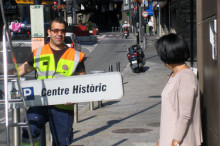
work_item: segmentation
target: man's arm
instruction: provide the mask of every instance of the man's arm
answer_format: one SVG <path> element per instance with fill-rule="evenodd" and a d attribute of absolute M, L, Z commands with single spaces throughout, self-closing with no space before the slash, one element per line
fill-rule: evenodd
<path fill-rule="evenodd" d="M 35 69 L 31 66 L 26 62 L 24 63 L 17 68 L 17 69 L 19 76 L 22 76 L 34 70 Z M 14 70 L 12 70 L 7 73 L 11 74 L 15 74 L 17 72 Z"/>
<path fill-rule="evenodd" d="M 76 75 L 85 75 L 86 73 L 84 62 L 83 60 L 81 63 L 80 62 L 76 70 Z"/>
<path fill-rule="evenodd" d="M 78 64 L 75 74 L 76 75 L 85 75 L 86 73 L 84 62 L 83 60 L 80 64 L 79 62 L 79 66 Z M 69 102 L 68 102 L 64 105 L 73 105 L 73 103 Z"/>

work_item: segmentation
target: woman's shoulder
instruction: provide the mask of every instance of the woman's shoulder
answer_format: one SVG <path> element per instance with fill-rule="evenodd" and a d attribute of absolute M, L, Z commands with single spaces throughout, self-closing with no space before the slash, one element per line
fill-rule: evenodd
<path fill-rule="evenodd" d="M 185 69 L 180 72 L 179 71 L 179 76 L 178 76 L 180 80 L 184 80 L 185 81 L 193 83 L 191 82 L 197 82 L 197 78 L 195 74 L 191 68 L 186 68 L 188 69 Z"/>
<path fill-rule="evenodd" d="M 195 78 L 195 74 L 191 68 L 185 68 L 187 69 L 183 69 L 180 73 L 181 75 L 188 76 L 194 76 Z"/>

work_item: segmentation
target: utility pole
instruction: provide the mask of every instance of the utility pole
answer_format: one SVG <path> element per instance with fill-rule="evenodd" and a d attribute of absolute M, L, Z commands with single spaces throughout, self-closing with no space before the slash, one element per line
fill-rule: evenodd
<path fill-rule="evenodd" d="M 132 25 L 132 12 L 131 12 L 131 0 L 129 0 L 129 24 L 130 24 L 130 29 Z M 132 28 L 133 28 L 133 27 Z M 132 29 L 133 30 L 133 29 Z M 133 32 L 133 31 L 132 32 Z"/>
<path fill-rule="evenodd" d="M 57 1 L 55 0 L 53 1 L 54 7 L 54 18 L 58 17 L 57 16 Z"/>
<path fill-rule="evenodd" d="M 135 0 L 134 10 L 135 14 L 135 18 L 137 31 L 138 35 L 137 33 L 137 44 L 140 44 L 141 40 L 141 27 L 142 29 L 141 18 L 142 17 L 141 14 L 142 16 L 141 10 L 141 6 L 142 0 Z"/>
<path fill-rule="evenodd" d="M 138 15 L 139 19 L 139 29 L 138 27 L 139 31 L 139 43 L 140 45 L 142 38 L 141 40 L 142 28 L 142 14 L 141 3 L 138 3 L 139 11 L 139 17 Z"/>
<path fill-rule="evenodd" d="M 73 17 L 73 24 L 75 24 L 76 26 L 77 22 L 77 17 L 78 5 L 76 0 L 73 0 L 73 7 L 72 11 Z"/>
<path fill-rule="evenodd" d="M 134 6 L 133 13 L 134 16 L 132 17 L 134 18 L 133 21 L 134 19 L 133 23 L 132 23 L 135 28 L 135 34 L 138 33 L 138 17 L 139 19 L 138 14 L 138 9 L 137 2 L 134 2 L 133 5 Z M 136 35 L 137 45 L 139 42 L 139 35 L 138 34 Z"/>
<path fill-rule="evenodd" d="M 78 7 L 77 9 L 77 5 L 78 5 L 76 0 L 67 0 L 66 2 L 67 8 L 66 12 L 67 16 L 67 21 L 68 25 L 77 24 L 77 12 L 76 14 Z"/>
<path fill-rule="evenodd" d="M 61 13 L 59 9 L 58 12 L 58 16 L 61 17 Z M 58 5 L 61 5 L 61 0 L 58 0 Z"/>
<path fill-rule="evenodd" d="M 41 131 L 40 138 L 39 136 L 40 142 L 40 146 L 42 146 L 46 145 L 46 130 L 45 126 L 44 126 Z M 42 5 L 41 0 L 34 0 L 34 5 L 41 5 L 41 3 Z M 45 33 L 44 36 L 42 37 L 45 37 Z M 33 19 L 35 18 L 30 18 Z M 44 28 L 43 29 L 44 31 Z M 32 43 L 32 42 L 31 41 L 31 43 Z"/>
<path fill-rule="evenodd" d="M 66 14 L 67 18 L 67 22 L 68 26 L 72 25 L 73 21 L 72 10 L 73 4 L 73 0 L 67 0 L 66 3 L 67 7 Z"/>

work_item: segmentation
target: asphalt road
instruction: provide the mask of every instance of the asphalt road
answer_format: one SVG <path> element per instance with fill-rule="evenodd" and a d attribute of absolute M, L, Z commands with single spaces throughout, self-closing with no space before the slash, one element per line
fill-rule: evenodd
<path fill-rule="evenodd" d="M 101 70 L 107 72 L 109 72 L 109 66 L 112 65 L 113 67 L 113 71 L 116 71 L 116 62 L 120 62 L 120 69 L 121 71 L 126 67 L 128 63 L 127 56 L 127 48 L 136 42 L 137 41 L 133 38 L 135 37 L 129 37 L 129 39 L 122 39 L 121 36 L 123 34 L 117 33 L 101 33 L 101 36 L 98 36 L 98 40 L 100 40 L 95 44 L 93 44 L 93 50 L 89 49 L 90 52 L 87 52 L 82 49 L 82 51 L 86 53 L 87 59 L 85 62 L 85 65 L 87 73 L 89 73 L 92 71 Z M 86 47 L 86 45 L 82 45 L 83 48 L 87 48 Z"/>

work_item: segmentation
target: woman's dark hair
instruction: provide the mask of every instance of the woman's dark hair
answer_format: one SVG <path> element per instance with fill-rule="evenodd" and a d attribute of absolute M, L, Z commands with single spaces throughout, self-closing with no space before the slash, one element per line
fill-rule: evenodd
<path fill-rule="evenodd" d="M 58 22 L 56 23 L 64 24 L 65 25 L 65 29 L 66 29 L 66 25 L 67 26 L 65 21 L 63 21 L 65 20 L 59 17 L 56 18 L 54 18 L 50 23 L 50 27 L 49 27 L 51 30 L 51 26 L 53 22 Z"/>
<path fill-rule="evenodd" d="M 183 63 L 189 59 L 190 53 L 189 48 L 185 40 L 179 35 L 171 33 L 171 34 L 166 35 L 161 37 L 160 39 L 156 41 L 155 45 L 157 50 L 157 52 L 161 60 L 165 63 L 170 64 L 174 64 Z"/>
<path fill-rule="evenodd" d="M 160 58 L 164 63 L 171 64 L 176 64 L 183 63 L 188 60 L 189 56 L 190 56 L 190 52 L 188 46 L 186 42 L 180 35 L 174 34 L 173 33 L 161 37 L 160 39 L 156 41 L 155 46 L 157 50 L 157 52 Z"/>

